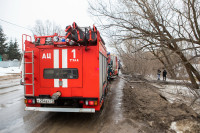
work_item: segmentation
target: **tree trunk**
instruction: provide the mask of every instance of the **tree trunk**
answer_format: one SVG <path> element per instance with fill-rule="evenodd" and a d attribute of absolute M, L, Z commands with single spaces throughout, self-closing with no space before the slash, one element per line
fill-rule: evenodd
<path fill-rule="evenodd" d="M 182 52 L 179 51 L 181 50 L 176 50 L 176 52 L 179 56 L 181 58 L 182 62 L 185 67 L 188 74 L 191 82 L 192 82 L 192 84 L 195 89 L 199 89 L 199 85 L 198 85 L 194 76 L 193 73 L 194 73 L 196 77 L 200 82 L 200 77 L 199 73 L 195 72 L 195 74 L 192 70 L 194 69 L 194 72 L 196 70 L 188 61 L 185 56 L 184 56 Z"/>
<path fill-rule="evenodd" d="M 193 74 L 192 73 L 192 72 L 189 66 L 188 65 L 184 65 L 189 76 L 190 80 L 192 83 L 192 87 L 195 89 L 199 89 L 199 86 L 196 81 Z"/>
<path fill-rule="evenodd" d="M 176 75 L 172 67 L 170 65 L 172 64 L 169 63 L 169 64 L 167 64 L 155 53 L 154 49 L 152 49 L 150 51 L 154 56 L 157 57 L 157 58 L 163 65 L 166 68 L 169 73 L 169 74 L 173 79 L 176 79 Z M 168 60 L 168 62 L 167 63 L 170 61 Z M 163 52 L 163 51 L 162 51 Z M 164 54 L 164 53 L 163 53 Z M 165 57 L 166 58 L 166 57 Z M 167 60 L 167 59 L 166 60 Z"/>
<path fill-rule="evenodd" d="M 200 75 L 198 71 L 189 63 L 190 66 L 192 71 L 200 83 Z"/>
<path fill-rule="evenodd" d="M 164 50 L 163 49 L 161 50 L 166 60 L 167 64 L 166 65 L 163 61 L 164 65 L 172 78 L 175 79 L 176 79 L 176 75 L 173 68 L 172 67 L 171 60 L 170 62 L 170 57 L 167 57 L 167 56 Z"/>

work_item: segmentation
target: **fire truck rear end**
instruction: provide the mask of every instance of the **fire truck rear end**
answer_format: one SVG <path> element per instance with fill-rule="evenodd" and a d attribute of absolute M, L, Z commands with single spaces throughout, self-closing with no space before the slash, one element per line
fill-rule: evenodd
<path fill-rule="evenodd" d="M 118 59 L 116 55 L 110 54 L 110 52 L 108 52 L 107 55 L 108 59 L 107 57 L 108 69 L 108 80 L 110 80 L 116 78 L 117 75 L 118 77 L 119 71 L 119 64 Z"/>
<path fill-rule="evenodd" d="M 22 73 L 22 81 L 24 88 L 25 102 L 26 106 L 25 110 L 39 111 L 62 112 L 91 112 L 99 111 L 103 105 L 105 96 L 107 91 L 107 53 L 106 48 L 104 42 L 95 26 L 92 28 L 79 28 L 75 22 L 72 26 L 67 26 L 65 31 L 67 36 L 59 36 L 56 34 L 49 36 L 35 36 L 35 43 L 28 39 L 29 35 L 23 35 L 22 39 L 23 47 L 23 63 L 24 65 Z"/>

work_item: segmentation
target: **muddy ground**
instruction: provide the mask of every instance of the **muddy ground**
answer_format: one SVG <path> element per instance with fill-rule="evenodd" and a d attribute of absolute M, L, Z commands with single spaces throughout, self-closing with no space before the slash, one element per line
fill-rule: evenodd
<path fill-rule="evenodd" d="M 149 83 L 137 79 L 135 79 L 121 75 L 119 77 L 113 80 L 110 84 L 110 88 L 105 101 L 104 109 L 93 114 L 77 113 L 42 112 L 24 111 L 25 105 L 23 99 L 24 99 L 23 92 L 23 86 L 19 86 L 19 79 L 15 77 L 4 77 L 4 79 L 0 79 L 0 133 L 73 133 L 154 133 L 175 132 L 169 127 L 172 125 L 177 128 L 184 129 L 185 132 L 200 133 L 199 116 L 189 107 L 183 104 L 170 104 L 165 98 L 161 97 L 156 88 Z M 134 81 L 131 84 L 128 80 Z"/>
<path fill-rule="evenodd" d="M 174 124 L 176 124 L 176 128 L 180 128 L 176 130 L 180 131 L 183 131 L 183 133 L 190 133 L 188 132 L 195 133 L 200 133 L 200 115 L 199 115 L 191 109 L 191 108 L 184 104 L 180 104 L 176 103 L 172 104 L 167 101 L 166 98 L 159 94 L 158 89 L 154 86 L 147 82 L 146 81 L 138 80 L 138 78 L 132 78 L 124 76 L 125 77 L 121 77 L 126 81 L 123 90 L 123 98 L 124 118 L 128 118 L 131 123 L 133 123 L 133 126 L 137 127 L 139 129 L 135 132 L 154 133 L 161 132 L 159 133 L 168 132 L 174 132 L 176 131 L 172 130 Z M 131 80 L 136 82 L 127 82 Z"/>

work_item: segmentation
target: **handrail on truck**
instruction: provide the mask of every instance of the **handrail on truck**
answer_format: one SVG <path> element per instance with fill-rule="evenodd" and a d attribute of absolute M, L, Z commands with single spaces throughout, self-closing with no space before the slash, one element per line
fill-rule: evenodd
<path fill-rule="evenodd" d="M 26 34 L 22 34 L 22 51 L 24 51 L 24 41 L 29 40 L 28 39 L 28 36 L 30 40 L 32 43 L 32 37 L 31 36 Z M 25 36 L 25 40 L 24 39 L 24 35 Z"/>

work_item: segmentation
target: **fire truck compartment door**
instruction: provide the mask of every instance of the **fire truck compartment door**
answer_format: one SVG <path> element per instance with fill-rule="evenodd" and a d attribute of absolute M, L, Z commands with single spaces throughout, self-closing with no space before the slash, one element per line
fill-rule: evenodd
<path fill-rule="evenodd" d="M 80 48 L 59 48 L 57 49 L 44 49 L 40 50 L 40 86 L 46 88 L 77 88 L 82 87 L 82 49 Z"/>

